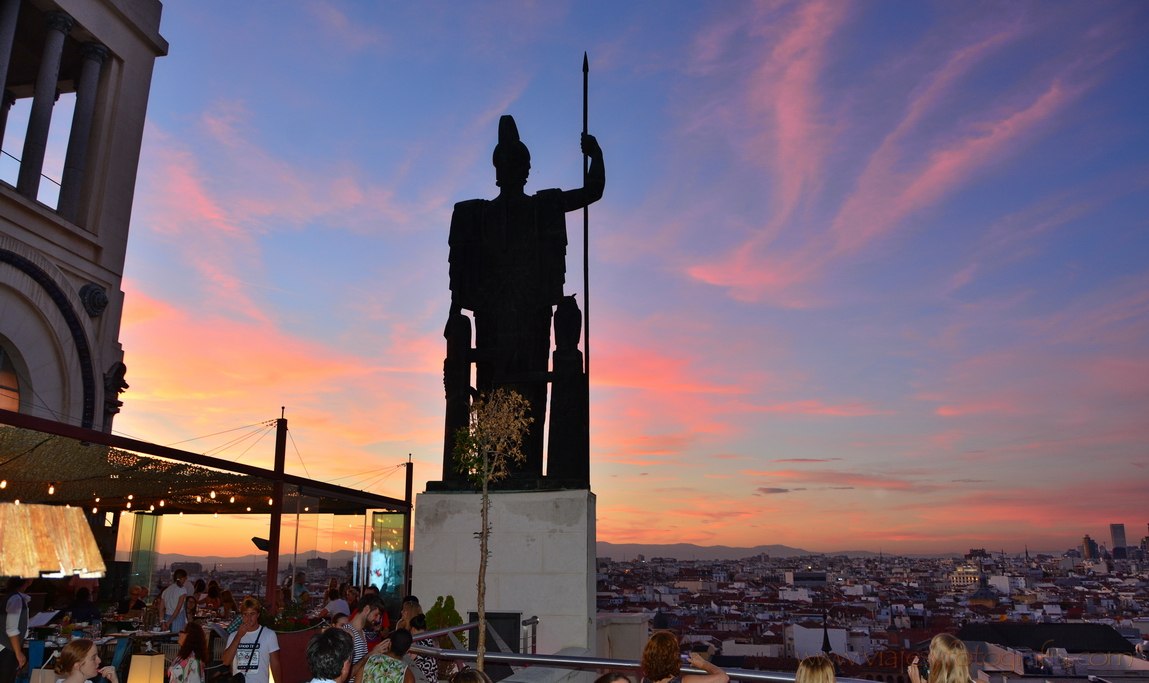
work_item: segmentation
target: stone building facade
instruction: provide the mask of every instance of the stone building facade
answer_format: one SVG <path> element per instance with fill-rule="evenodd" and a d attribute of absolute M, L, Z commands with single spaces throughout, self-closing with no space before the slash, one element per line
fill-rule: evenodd
<path fill-rule="evenodd" d="M 0 0 L 0 80 L 4 83 L 0 130 L 5 160 L 14 171 L 0 179 L 0 408 L 108 432 L 121 404 L 118 396 L 127 386 L 123 352 L 119 339 L 123 300 L 121 283 L 147 104 L 155 58 L 167 54 L 168 44 L 158 32 L 162 7 L 160 0 Z M 61 167 L 50 146 L 50 135 L 67 141 Z M 45 172 L 46 161 L 58 163 L 59 173 Z"/>

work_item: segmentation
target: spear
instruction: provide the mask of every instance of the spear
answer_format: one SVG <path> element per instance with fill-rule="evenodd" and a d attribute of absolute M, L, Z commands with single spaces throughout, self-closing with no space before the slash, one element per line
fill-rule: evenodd
<path fill-rule="evenodd" d="M 589 395 L 590 355 L 589 330 L 589 204 L 584 206 L 583 213 L 583 267 L 584 289 L 583 318 L 584 350 L 584 365 L 588 386 L 588 397 Z M 582 112 L 583 124 L 583 135 L 588 134 L 588 87 L 589 65 L 587 54 L 584 50 L 584 59 L 582 67 L 583 77 L 583 108 Z M 583 158 L 583 187 L 586 188 L 589 174 L 589 158 L 584 151 Z"/>

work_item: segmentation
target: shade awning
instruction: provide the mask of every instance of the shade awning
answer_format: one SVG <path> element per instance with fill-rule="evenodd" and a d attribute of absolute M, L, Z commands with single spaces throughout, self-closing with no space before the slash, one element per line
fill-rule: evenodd
<path fill-rule="evenodd" d="M 62 505 L 101 510 L 127 510 L 165 514 L 241 514 L 270 512 L 277 477 L 284 481 L 284 511 L 337 514 L 360 514 L 369 509 L 408 510 L 408 502 L 293 475 L 278 475 L 273 471 L 89 430 L 6 411 L 0 409 L 0 479 L 7 483 L 0 491 L 0 500 Z"/>

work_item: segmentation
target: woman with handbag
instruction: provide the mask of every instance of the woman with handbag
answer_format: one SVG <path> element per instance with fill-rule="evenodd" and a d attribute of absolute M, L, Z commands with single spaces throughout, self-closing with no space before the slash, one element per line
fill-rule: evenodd
<path fill-rule="evenodd" d="M 202 626 L 197 622 L 189 622 L 179 633 L 178 639 L 179 647 L 176 657 L 168 671 L 168 683 L 204 683 L 204 663 L 207 659 L 207 642 Z"/>

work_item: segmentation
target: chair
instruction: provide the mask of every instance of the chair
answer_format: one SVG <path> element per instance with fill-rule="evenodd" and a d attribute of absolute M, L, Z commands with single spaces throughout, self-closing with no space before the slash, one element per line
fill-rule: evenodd
<path fill-rule="evenodd" d="M 123 665 L 127 654 L 131 651 L 132 638 L 126 636 L 118 638 L 116 644 L 111 663 L 117 673 L 117 677 L 121 680 L 126 680 L 125 673 Z"/>

